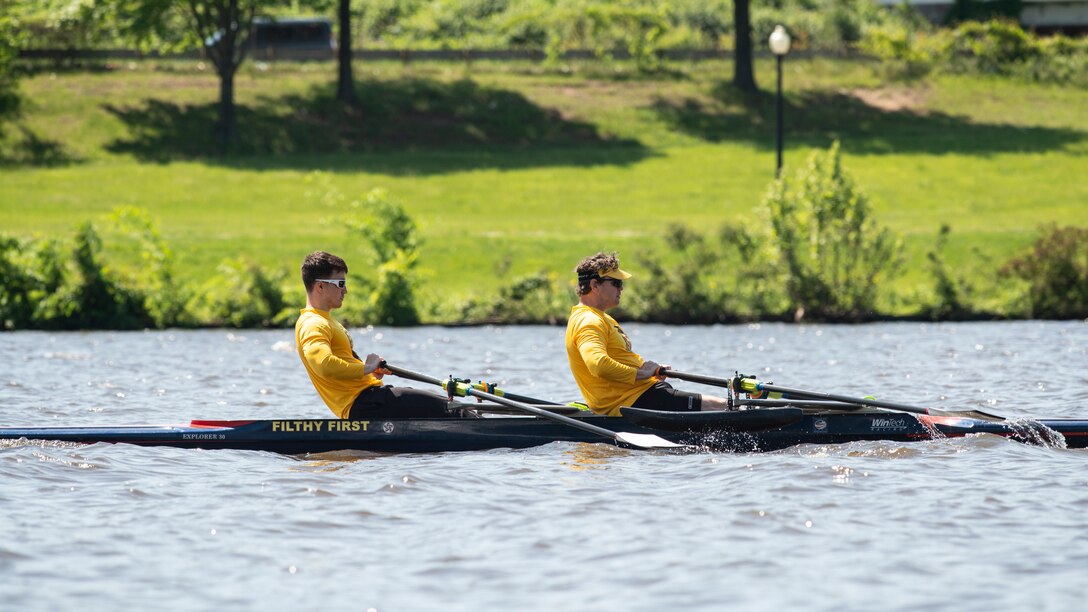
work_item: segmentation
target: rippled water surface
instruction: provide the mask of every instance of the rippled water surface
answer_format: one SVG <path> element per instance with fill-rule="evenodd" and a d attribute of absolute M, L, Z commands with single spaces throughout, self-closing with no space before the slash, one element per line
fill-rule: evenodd
<path fill-rule="evenodd" d="M 534 610 L 801 609 L 824 610 L 925 609 L 1080 609 L 1088 592 L 1088 451 L 1035 447 L 986 436 L 909 444 L 879 443 L 799 447 L 769 454 L 653 454 L 600 445 L 559 443 L 534 449 L 427 455 L 366 456 L 348 453 L 298 457 L 241 451 L 207 451 L 117 446 L 0 445 L 0 608 L 7 610 L 320 610 Z M 972 406 L 1011 416 L 1088 417 L 1088 323 L 1021 323 L 931 325 L 911 323 L 852 326 L 626 326 L 641 354 L 685 371 L 726 376 L 736 370 L 795 387 L 960 408 Z M 288 331 L 167 331 L 136 333 L 0 333 L 0 425 L 100 425 L 185 422 L 194 418 L 330 417 L 309 385 Z M 577 396 L 566 365 L 561 327 L 351 330 L 358 345 L 410 370 L 496 381 L 511 391 L 566 401 Z"/>

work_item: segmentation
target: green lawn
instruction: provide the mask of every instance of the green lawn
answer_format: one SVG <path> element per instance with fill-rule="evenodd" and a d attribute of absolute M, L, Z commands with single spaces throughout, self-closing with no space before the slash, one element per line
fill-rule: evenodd
<path fill-rule="evenodd" d="M 304 254 L 317 248 L 336 251 L 364 270 L 366 250 L 329 216 L 335 213 L 307 197 L 312 172 L 326 172 L 334 186 L 352 197 L 382 186 L 415 217 L 426 239 L 421 262 L 432 297 L 453 301 L 493 293 L 504 281 L 495 272 L 509 262 L 509 276 L 546 269 L 567 272 L 582 255 L 600 249 L 617 250 L 631 262 L 636 251 L 657 244 L 664 224 L 677 221 L 710 231 L 725 223 L 749 223 L 774 171 L 774 98 L 769 93 L 748 101 L 728 87 L 728 63 L 684 64 L 655 78 L 593 64 L 573 66 L 569 74 L 525 64 L 373 64 L 357 66 L 363 110 L 346 110 L 329 101 L 336 66 L 330 64 L 247 65 L 237 82 L 243 138 L 240 153 L 224 158 L 209 153 L 217 80 L 194 64 L 124 64 L 111 71 L 40 73 L 22 82 L 28 108 L 0 146 L 0 231 L 17 235 L 66 236 L 80 220 L 97 220 L 119 204 L 146 208 L 177 252 L 181 277 L 194 281 L 212 276 L 220 259 L 243 255 L 270 267 L 295 269 Z M 816 149 L 841 139 L 846 168 L 872 200 L 880 221 L 904 236 L 911 262 L 898 290 L 909 296 L 928 278 L 924 255 L 942 222 L 953 227 L 948 256 L 956 267 L 992 269 L 1033 240 L 1041 223 L 1088 225 L 1088 182 L 1081 179 L 1088 156 L 1088 91 L 976 77 L 941 77 L 918 85 L 883 84 L 864 61 L 790 59 L 786 64 L 787 174 Z M 758 63 L 758 82 L 773 87 L 773 63 Z"/>

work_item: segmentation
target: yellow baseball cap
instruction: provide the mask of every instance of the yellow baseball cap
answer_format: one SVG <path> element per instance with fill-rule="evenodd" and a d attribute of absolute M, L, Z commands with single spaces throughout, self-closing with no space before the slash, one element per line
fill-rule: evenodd
<path fill-rule="evenodd" d="M 619 280 L 625 280 L 631 278 L 631 274 L 618 268 L 616 268 L 605 272 L 599 273 L 599 276 L 603 278 L 611 278 Z"/>

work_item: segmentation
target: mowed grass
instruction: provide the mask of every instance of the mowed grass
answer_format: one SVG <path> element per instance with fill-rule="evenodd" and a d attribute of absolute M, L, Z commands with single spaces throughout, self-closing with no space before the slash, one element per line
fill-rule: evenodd
<path fill-rule="evenodd" d="M 666 223 L 681 222 L 706 231 L 759 222 L 754 212 L 774 172 L 774 98 L 770 92 L 750 100 L 728 87 L 728 63 L 681 64 L 661 76 L 640 76 L 623 67 L 584 64 L 563 72 L 526 64 L 358 64 L 362 109 L 345 109 L 332 102 L 334 64 L 248 64 L 236 81 L 243 141 L 237 153 L 223 157 L 213 154 L 210 135 L 218 84 L 212 72 L 193 63 L 122 65 L 111 71 L 40 73 L 22 82 L 29 106 L 16 126 L 9 126 L 2 150 L 8 161 L 0 170 L 0 231 L 16 235 L 65 236 L 82 220 L 100 221 L 117 205 L 145 207 L 176 251 L 181 278 L 198 281 L 214 275 L 221 259 L 240 256 L 294 273 L 304 253 L 320 248 L 343 254 L 360 274 L 368 273 L 367 250 L 312 193 L 316 171 L 351 198 L 381 186 L 415 217 L 426 240 L 420 264 L 427 299 L 447 303 L 492 294 L 512 276 L 546 269 L 566 274 L 583 254 L 616 249 L 638 272 L 635 255 L 657 249 Z M 873 202 L 879 221 L 904 236 L 910 261 L 896 288 L 906 309 L 930 289 L 925 255 L 942 223 L 953 227 L 947 257 L 956 269 L 991 272 L 1032 241 L 1043 223 L 1088 226 L 1088 91 L 976 77 L 942 77 L 911 86 L 883 83 L 870 63 L 849 60 L 791 59 L 786 63 L 786 173 L 791 174 L 813 150 L 841 140 L 847 170 Z M 773 63 L 759 62 L 757 80 L 766 90 L 774 85 Z"/>

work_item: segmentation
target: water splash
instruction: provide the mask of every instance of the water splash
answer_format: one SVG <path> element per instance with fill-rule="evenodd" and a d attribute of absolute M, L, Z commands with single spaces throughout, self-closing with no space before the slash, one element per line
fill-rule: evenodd
<path fill-rule="evenodd" d="M 689 436 L 682 441 L 697 447 L 698 452 L 734 452 L 738 453 L 757 452 L 761 451 L 760 439 L 748 432 L 719 431 L 715 432 L 689 432 Z"/>
<path fill-rule="evenodd" d="M 937 428 L 933 421 L 928 418 L 919 418 L 915 417 L 918 421 L 927 431 L 931 440 L 938 440 L 947 439 L 947 436 Z"/>
<path fill-rule="evenodd" d="M 1050 448 L 1067 449 L 1067 444 L 1063 435 L 1039 421 L 1026 418 L 1009 419 L 1005 424 L 1011 432 L 1010 438 L 1028 444 Z"/>

